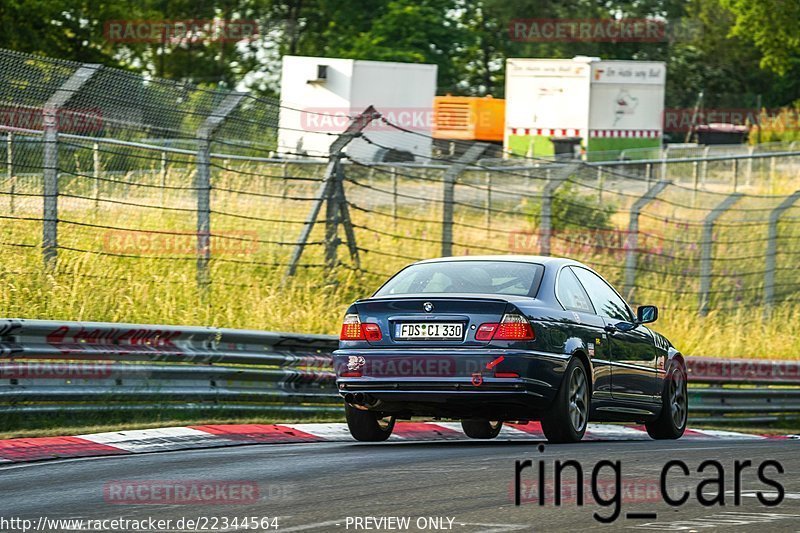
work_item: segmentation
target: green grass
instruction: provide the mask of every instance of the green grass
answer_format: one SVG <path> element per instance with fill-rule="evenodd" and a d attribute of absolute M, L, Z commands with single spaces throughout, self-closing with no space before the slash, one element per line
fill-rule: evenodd
<path fill-rule="evenodd" d="M 148 235 L 135 238 L 107 227 L 191 233 L 195 229 L 194 192 L 101 182 L 97 204 L 92 179 L 62 175 L 59 211 L 59 258 L 53 269 L 43 269 L 40 249 L 42 222 L 23 218 L 41 218 L 41 199 L 34 196 L 16 196 L 14 218 L 0 218 L 0 316 L 49 319 L 197 325 L 330 334 L 337 334 L 344 308 L 356 298 L 367 296 L 390 274 L 416 258 L 437 257 L 440 252 L 440 205 L 428 199 L 440 194 L 441 184 L 400 177 L 398 219 L 393 218 L 390 178 L 358 168 L 348 168 L 348 175 L 363 185 L 347 185 L 358 245 L 364 273 L 344 267 L 325 269 L 322 245 L 309 245 L 301 263 L 315 267 L 301 268 L 295 277 L 284 281 L 285 268 L 272 265 L 288 262 L 293 246 L 256 241 L 295 242 L 311 203 L 290 198 L 314 196 L 317 182 L 295 182 L 287 189 L 281 179 L 281 166 L 251 165 L 214 173 L 212 231 L 227 237 L 212 241 L 229 243 L 222 252 L 212 249 L 211 284 L 207 292 L 197 289 L 193 240 L 183 235 L 176 246 Z M 640 259 L 636 302 L 657 304 L 663 311 L 655 327 L 686 354 L 722 357 L 769 358 L 797 358 L 800 341 L 800 313 L 796 303 L 780 305 L 763 321 L 760 303 L 763 275 L 747 275 L 763 268 L 765 224 L 762 210 L 724 215 L 717 230 L 710 314 L 698 317 L 698 280 L 700 221 L 723 197 L 674 188 L 664 195 L 671 203 L 655 202 L 641 219 L 643 245 L 656 253 Z M 461 178 L 459 190 L 470 194 L 457 208 L 454 254 L 536 252 L 514 243 L 514 232 L 535 232 L 530 212 L 535 200 L 518 194 L 522 186 L 512 177 L 495 178 L 490 229 L 485 229 L 484 173 L 472 173 Z M 585 261 L 619 286 L 623 277 L 624 255 L 555 240 L 552 253 Z M 794 225 L 782 224 L 777 279 L 780 297 L 795 298 L 798 291 L 782 289 L 796 281 L 791 254 L 800 253 L 800 233 Z M 612 222 L 618 230 L 628 227 L 628 208 L 642 189 L 628 188 L 618 194 L 605 190 L 603 201 L 616 207 Z M 177 169 L 168 174 L 167 186 L 183 187 L 191 182 L 191 173 Z M 777 203 L 773 200 L 746 197 L 737 207 L 765 209 Z M 17 179 L 17 193 L 39 194 L 39 181 Z M 320 175 L 321 167 L 290 166 L 289 175 Z M 116 180 L 158 184 L 158 173 L 151 176 L 116 176 Z M 783 193 L 796 187 L 789 181 L 769 181 L 769 192 Z M 0 195 L 0 215 L 11 217 L 9 195 Z M 579 187 L 582 194 L 598 195 L 595 182 L 586 180 Z M 314 243 L 324 240 L 324 223 L 317 224 L 309 239 Z M 346 246 L 339 246 L 339 261 L 351 265 Z M 117 257 L 108 253 L 137 254 L 140 258 Z M 764 193 L 766 185 L 752 187 L 749 192 Z M 745 215 L 753 220 L 742 225 Z"/>

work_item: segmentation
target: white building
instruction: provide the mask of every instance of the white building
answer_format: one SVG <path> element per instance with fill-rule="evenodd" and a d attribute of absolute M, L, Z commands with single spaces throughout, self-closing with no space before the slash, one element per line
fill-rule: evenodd
<path fill-rule="evenodd" d="M 331 58 L 283 56 L 282 65 L 278 152 L 286 157 L 295 157 L 327 155 L 331 143 L 349 124 L 349 117 L 356 116 L 371 105 L 391 122 L 420 134 L 403 132 L 376 120 L 363 131 L 368 140 L 354 139 L 346 149 L 348 156 L 365 161 L 377 161 L 386 159 L 388 150 L 396 150 L 387 156 L 402 159 L 410 154 L 418 161 L 426 161 L 431 153 L 432 104 L 436 88 L 437 69 L 436 65 L 369 61 Z"/>
<path fill-rule="evenodd" d="M 551 138 L 580 137 L 582 149 L 590 154 L 594 152 L 616 152 L 630 149 L 660 147 L 662 140 L 666 67 L 664 62 L 603 60 L 580 56 L 572 59 L 508 59 L 506 66 L 506 111 L 504 145 L 505 151 L 536 156 L 552 155 L 555 149 Z"/>

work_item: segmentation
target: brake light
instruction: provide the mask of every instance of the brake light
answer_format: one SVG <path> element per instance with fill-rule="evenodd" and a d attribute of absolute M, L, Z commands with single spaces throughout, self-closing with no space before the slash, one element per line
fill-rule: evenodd
<path fill-rule="evenodd" d="M 344 378 L 353 377 L 362 377 L 362 370 L 348 371 L 341 372 L 340 377 Z"/>
<path fill-rule="evenodd" d="M 382 338 L 382 334 L 379 325 L 374 323 L 365 323 L 361 325 L 363 334 L 367 341 L 374 342 L 380 341 Z"/>
<path fill-rule="evenodd" d="M 515 372 L 495 372 L 494 376 L 497 378 L 519 378 L 519 374 Z"/>
<path fill-rule="evenodd" d="M 480 341 L 497 340 L 533 340 L 535 336 L 529 321 L 523 316 L 516 314 L 505 314 L 500 323 L 486 323 L 481 325 L 476 332 L 475 339 Z"/>
<path fill-rule="evenodd" d="M 358 314 L 347 314 L 344 319 L 340 335 L 340 340 L 354 341 L 357 340 L 366 340 L 372 342 L 376 342 L 382 340 L 382 334 L 379 325 L 374 323 L 361 323 Z"/>
<path fill-rule="evenodd" d="M 347 314 L 344 318 L 340 336 L 340 340 L 346 340 L 350 341 L 355 340 L 366 340 L 362 330 L 360 320 L 358 314 Z"/>
<path fill-rule="evenodd" d="M 485 323 L 480 326 L 477 330 L 475 335 L 475 339 L 479 341 L 487 341 L 491 340 L 499 324 L 495 323 Z"/>

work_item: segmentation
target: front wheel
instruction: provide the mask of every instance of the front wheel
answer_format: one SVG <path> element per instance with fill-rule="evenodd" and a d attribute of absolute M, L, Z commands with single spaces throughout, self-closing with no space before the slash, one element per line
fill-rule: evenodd
<path fill-rule="evenodd" d="M 590 400 L 589 383 L 585 367 L 577 358 L 573 358 L 568 366 L 561 384 L 552 404 L 542 419 L 541 424 L 543 432 L 548 441 L 554 443 L 570 443 L 580 441 L 585 433 L 588 421 Z"/>
<path fill-rule="evenodd" d="M 682 366 L 678 364 L 672 364 L 666 376 L 662 392 L 662 408 L 659 417 L 652 421 L 645 424 L 648 434 L 654 439 L 678 439 L 684 434 L 688 416 L 688 398 L 686 374 Z"/>
<path fill-rule="evenodd" d="M 478 439 L 493 439 L 498 435 L 502 428 L 502 421 L 491 421 L 483 419 L 470 419 L 461 421 L 462 428 L 464 432 L 469 438 Z"/>
<path fill-rule="evenodd" d="M 374 412 L 357 409 L 348 404 L 345 404 L 345 412 L 347 425 L 352 437 L 359 441 L 366 442 L 378 442 L 385 441 L 392 433 L 395 423 L 395 418 L 391 416 L 387 417 L 383 417 L 379 414 Z"/>

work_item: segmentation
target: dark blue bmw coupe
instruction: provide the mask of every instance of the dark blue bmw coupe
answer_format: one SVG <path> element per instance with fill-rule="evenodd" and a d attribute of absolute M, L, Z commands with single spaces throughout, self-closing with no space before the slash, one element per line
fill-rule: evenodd
<path fill-rule="evenodd" d="M 497 437 L 504 421 L 541 421 L 542 431 L 550 442 L 578 442 L 583 436 L 589 421 L 630 421 L 643 423 L 654 439 L 676 439 L 684 433 L 687 417 L 686 367 L 682 356 L 664 337 L 643 325 L 657 320 L 656 306 L 640 306 L 635 315 L 617 291 L 597 273 L 575 260 L 530 256 L 474 256 L 421 261 L 405 268 L 388 280 L 372 297 L 357 301 L 346 310 L 340 337 L 340 347 L 334 354 L 338 390 L 344 399 L 348 426 L 353 437 L 361 441 L 383 441 L 391 435 L 395 420 L 417 416 L 460 419 L 466 436 L 483 439 Z"/>

